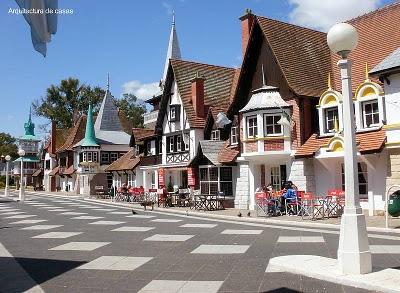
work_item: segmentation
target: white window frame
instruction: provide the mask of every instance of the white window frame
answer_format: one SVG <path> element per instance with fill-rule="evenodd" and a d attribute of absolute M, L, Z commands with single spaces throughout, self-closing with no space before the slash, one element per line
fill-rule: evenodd
<path fill-rule="evenodd" d="M 256 115 L 252 116 L 250 116 L 246 117 L 246 123 L 247 137 L 248 139 L 257 138 L 258 136 L 258 120 Z M 250 128 L 250 120 L 254 120 L 255 121 L 255 125 L 253 122 L 253 124 Z M 250 129 L 252 129 L 253 135 L 250 135 Z"/>
<path fill-rule="evenodd" d="M 177 137 L 176 135 L 177 152 L 183 151 L 182 150 L 182 137 L 178 135 Z"/>
<path fill-rule="evenodd" d="M 337 113 L 336 119 L 338 120 L 338 124 L 339 122 L 339 108 L 338 106 L 334 106 L 332 107 L 328 107 L 323 109 L 324 121 L 324 132 L 326 133 L 330 133 L 334 132 L 334 118 L 335 116 L 331 119 L 328 120 L 328 112 L 332 111 L 336 111 Z M 331 122 L 331 120 L 333 124 L 333 128 L 332 129 L 328 129 L 328 123 Z"/>
<path fill-rule="evenodd" d="M 117 160 L 118 158 L 118 153 L 113 152 L 111 153 L 110 154 L 110 163 L 111 163 Z M 115 159 L 112 158 L 115 157 Z"/>
<path fill-rule="evenodd" d="M 176 108 L 174 106 L 170 106 L 170 121 L 175 121 L 176 117 Z"/>
<path fill-rule="evenodd" d="M 264 136 L 282 136 L 283 134 L 283 126 L 277 123 L 282 117 L 282 115 L 278 114 L 265 114 L 264 117 Z M 272 117 L 273 122 L 271 123 L 273 124 L 267 124 L 267 119 L 268 117 Z M 267 129 L 271 125 L 273 129 L 273 133 L 269 133 L 268 134 Z M 275 127 L 278 126 L 280 127 L 280 132 L 275 132 Z"/>
<path fill-rule="evenodd" d="M 216 141 L 220 140 L 220 130 L 218 129 L 216 130 L 212 130 L 211 135 L 211 140 L 216 140 Z"/>
<path fill-rule="evenodd" d="M 107 152 L 102 152 L 101 155 L 101 163 L 109 163 L 110 159 L 109 153 Z M 106 158 L 108 159 L 104 160 L 105 156 Z"/>
<path fill-rule="evenodd" d="M 173 153 L 174 151 L 174 144 L 175 138 L 176 137 L 172 136 L 170 137 L 169 138 L 169 144 L 168 149 L 169 147 L 169 153 Z"/>
<path fill-rule="evenodd" d="M 370 128 L 378 126 L 379 124 L 380 117 L 379 116 L 379 104 L 378 99 L 372 99 L 374 100 L 370 100 L 361 102 L 362 104 L 362 114 L 363 124 L 363 128 Z M 373 116 L 373 118 L 376 114 L 378 118 L 378 122 L 376 123 L 371 123 L 368 127 L 366 123 L 366 118 L 367 114 L 369 116 Z M 366 113 L 366 108 L 365 110 L 366 105 L 371 105 L 373 104 L 377 104 L 377 110 L 376 112 Z M 373 107 L 372 105 L 371 107 Z"/>
<path fill-rule="evenodd" d="M 239 127 L 235 126 L 231 128 L 231 134 L 230 139 L 231 145 L 235 145 L 238 144 L 238 128 Z"/>

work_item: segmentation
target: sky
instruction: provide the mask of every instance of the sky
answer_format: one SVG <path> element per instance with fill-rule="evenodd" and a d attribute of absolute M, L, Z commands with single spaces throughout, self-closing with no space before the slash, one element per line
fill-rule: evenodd
<path fill-rule="evenodd" d="M 87 85 L 106 87 L 107 73 L 110 73 L 110 90 L 117 99 L 125 92 L 135 93 L 141 99 L 150 98 L 157 89 L 157 85 L 162 76 L 165 61 L 173 9 L 176 15 L 176 27 L 182 55 L 182 59 L 238 68 L 241 63 L 241 28 L 239 18 L 248 7 L 256 14 L 326 32 L 335 23 L 349 19 L 376 9 L 394 1 L 388 0 L 202 0 L 141 0 L 110 0 L 106 1 L 90 0 L 58 0 L 59 8 L 68 9 L 74 13 L 58 15 L 58 30 L 47 47 L 47 54 L 45 58 L 33 49 L 30 36 L 30 29 L 23 16 L 10 13 L 10 8 L 19 8 L 14 0 L 0 0 L 0 132 L 6 132 L 16 137 L 23 135 L 23 123 L 27 120 L 30 104 L 35 100 L 45 96 L 46 90 L 51 84 L 58 84 L 63 78 L 74 77 Z M 33 116 L 33 120 L 36 125 L 36 132 L 41 138 L 47 134 L 38 130 L 38 125 L 48 123 L 45 119 Z"/>

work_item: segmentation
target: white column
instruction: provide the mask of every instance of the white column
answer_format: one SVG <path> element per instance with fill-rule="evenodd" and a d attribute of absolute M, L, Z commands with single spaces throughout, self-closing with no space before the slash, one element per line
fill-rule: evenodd
<path fill-rule="evenodd" d="M 6 179 L 5 194 L 6 197 L 9 196 L 9 162 L 7 159 L 6 164 Z"/>
<path fill-rule="evenodd" d="M 343 103 L 344 146 L 345 194 L 345 204 L 344 213 L 341 220 L 341 227 L 339 240 L 338 257 L 338 264 L 343 274 L 362 274 L 372 272 L 371 254 L 369 248 L 365 217 L 360 206 L 358 187 L 358 172 L 355 134 L 355 130 L 351 83 L 351 69 L 352 61 L 345 59 L 341 59 L 338 63 L 341 72 Z"/>
<path fill-rule="evenodd" d="M 23 164 L 23 158 L 21 155 L 21 162 L 20 179 L 20 186 L 19 195 L 19 199 L 22 203 L 25 199 L 24 182 L 24 174 L 23 169 L 24 171 Z"/>

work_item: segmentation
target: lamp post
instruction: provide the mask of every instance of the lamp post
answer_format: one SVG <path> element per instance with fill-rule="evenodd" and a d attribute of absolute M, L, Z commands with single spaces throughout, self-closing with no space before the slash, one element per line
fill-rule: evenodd
<path fill-rule="evenodd" d="M 344 212 L 342 216 L 339 241 L 338 254 L 338 262 L 339 268 L 343 274 L 361 274 L 370 273 L 372 269 L 371 255 L 369 247 L 365 218 L 360 205 L 358 185 L 358 172 L 357 153 L 355 135 L 355 128 L 353 107 L 351 81 L 351 71 L 352 61 L 347 59 L 350 52 L 357 46 L 358 40 L 358 33 L 354 27 L 345 23 L 340 23 L 333 26 L 329 31 L 327 35 L 327 43 L 332 52 L 336 53 L 342 57 L 337 64 L 340 69 L 342 85 L 343 107 L 344 152 L 345 184 L 345 203 Z"/>
<path fill-rule="evenodd" d="M 21 162 L 20 179 L 19 199 L 22 203 L 25 199 L 24 180 L 24 173 L 23 158 L 25 155 L 25 151 L 22 149 L 21 148 L 18 152 L 19 157 L 20 155 Z"/>
<path fill-rule="evenodd" d="M 10 155 L 6 155 L 5 157 L 6 163 L 6 180 L 5 193 L 5 197 L 8 197 L 9 195 L 9 162 L 11 159 Z"/>

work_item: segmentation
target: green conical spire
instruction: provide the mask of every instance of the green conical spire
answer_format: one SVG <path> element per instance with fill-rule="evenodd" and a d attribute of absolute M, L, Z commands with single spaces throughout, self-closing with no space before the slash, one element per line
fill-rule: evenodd
<path fill-rule="evenodd" d="M 30 110 L 28 121 L 25 124 L 24 122 L 25 133 L 23 138 L 29 139 L 33 139 L 35 138 L 35 134 L 34 131 L 35 125 L 32 121 L 31 116 L 31 107 Z"/>
<path fill-rule="evenodd" d="M 93 116 L 93 111 L 91 103 L 89 106 L 87 117 L 86 125 L 85 136 L 81 146 L 90 147 L 94 147 L 98 146 L 95 134 Z"/>

